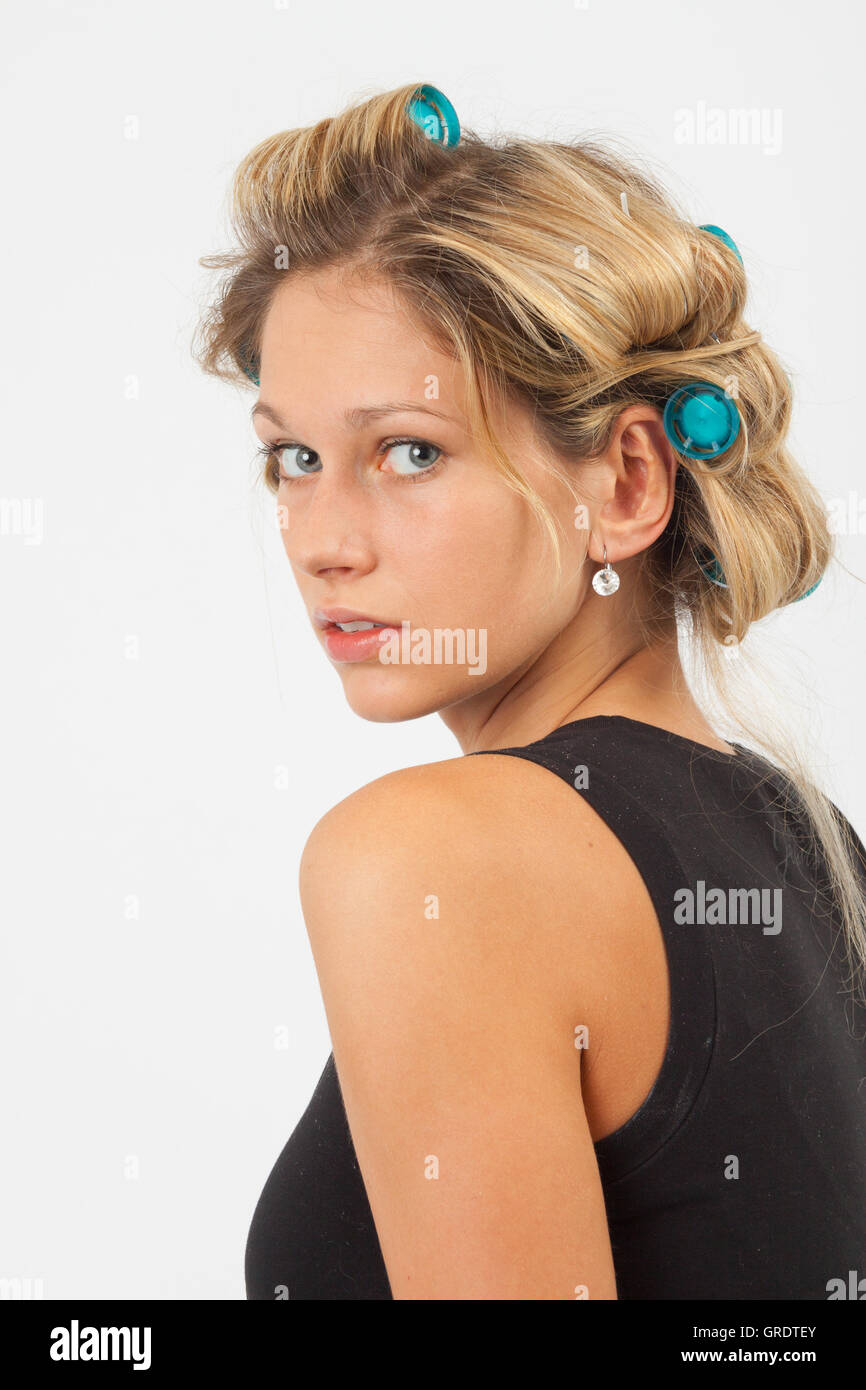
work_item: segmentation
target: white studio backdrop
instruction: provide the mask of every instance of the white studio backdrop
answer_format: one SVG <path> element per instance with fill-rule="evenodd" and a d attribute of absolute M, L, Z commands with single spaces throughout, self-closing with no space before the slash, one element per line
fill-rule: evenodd
<path fill-rule="evenodd" d="M 228 192 L 234 165 L 263 136 L 333 114 L 351 100 L 418 79 L 442 87 L 468 127 L 558 138 L 613 134 L 649 158 L 697 222 L 721 224 L 738 242 L 752 286 L 749 317 L 785 360 L 797 388 L 792 448 L 840 514 L 839 561 L 814 595 L 765 624 L 769 641 L 792 653 L 805 685 L 790 685 L 791 709 L 814 701 L 824 781 L 862 835 L 866 830 L 866 749 L 860 735 L 865 672 L 866 483 L 856 411 L 864 377 L 861 14 L 852 1 L 732 0 L 723 5 L 679 0 L 540 0 L 535 4 L 304 4 L 219 0 L 14 4 L 1 7 L 4 293 L 2 454 L 3 746 L 2 1180 L 0 1184 L 0 1275 L 49 1298 L 243 1299 L 243 1250 L 252 1210 L 272 1164 L 307 1103 L 330 1045 L 296 891 L 299 854 L 316 819 L 354 789 L 394 768 L 460 755 L 437 716 L 401 725 L 366 724 L 352 714 L 310 628 L 276 532 L 273 499 L 253 484 L 252 394 L 203 377 L 190 357 L 191 336 L 212 284 L 197 257 L 228 246 Z M 709 121 L 742 109 L 759 113 L 749 140 L 708 141 Z"/>

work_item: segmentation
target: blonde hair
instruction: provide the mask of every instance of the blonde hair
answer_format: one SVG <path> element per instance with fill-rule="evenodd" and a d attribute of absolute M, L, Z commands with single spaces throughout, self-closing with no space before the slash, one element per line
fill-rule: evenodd
<path fill-rule="evenodd" d="M 635 156 L 627 159 L 597 143 L 512 139 L 486 141 L 464 128 L 457 146 L 445 147 L 426 137 L 404 110 L 419 84 L 410 84 L 349 106 L 336 116 L 264 139 L 242 160 L 231 191 L 237 250 L 201 258 L 202 267 L 226 271 L 219 295 L 202 316 L 195 355 L 204 372 L 246 384 L 246 368 L 258 362 L 264 317 L 286 275 L 337 265 L 389 281 L 426 328 L 464 366 L 473 434 L 489 451 L 507 483 L 524 497 L 547 532 L 561 570 L 557 522 L 501 447 L 492 425 L 493 404 L 510 399 L 531 407 L 539 437 L 574 464 L 603 453 L 620 413 L 631 404 L 662 406 L 673 390 L 690 381 L 714 381 L 736 400 L 741 422 L 738 438 L 720 459 L 708 464 L 679 453 L 673 514 L 662 536 L 641 555 L 638 575 L 651 601 L 639 620 L 649 643 L 675 618 L 711 704 L 788 778 L 777 786 L 829 904 L 838 910 L 852 986 L 860 987 L 866 974 L 866 850 L 814 779 L 794 738 L 769 712 L 756 721 L 754 690 L 735 677 L 729 644 L 740 644 L 752 624 L 804 595 L 823 575 L 834 550 L 824 501 L 784 445 L 792 410 L 791 384 L 777 357 L 742 317 L 748 288 L 743 265 L 721 238 L 691 223 Z M 727 588 L 710 582 L 700 566 L 710 552 L 721 564 Z M 277 491 L 270 467 L 264 482 Z"/>

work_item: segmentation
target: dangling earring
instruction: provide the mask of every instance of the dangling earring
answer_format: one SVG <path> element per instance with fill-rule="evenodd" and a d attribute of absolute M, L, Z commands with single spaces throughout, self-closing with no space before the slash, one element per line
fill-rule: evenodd
<path fill-rule="evenodd" d="M 609 596 L 616 592 L 619 587 L 620 580 L 617 573 L 607 561 L 607 552 L 605 544 L 603 551 L 603 568 L 596 571 L 592 579 L 592 585 L 597 594 L 603 596 Z"/>

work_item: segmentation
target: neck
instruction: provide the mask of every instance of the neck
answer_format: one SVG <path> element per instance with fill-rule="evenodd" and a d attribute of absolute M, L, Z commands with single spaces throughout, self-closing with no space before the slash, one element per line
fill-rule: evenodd
<path fill-rule="evenodd" d="M 465 701 L 441 710 L 439 714 L 466 753 L 496 748 L 523 746 L 572 721 L 597 715 L 621 715 L 665 727 L 697 739 L 719 742 L 688 689 L 678 652 L 675 627 L 650 646 L 635 632 L 616 625 L 602 632 L 588 632 L 582 621 L 580 634 L 567 627 L 541 654 L 505 681 Z"/>

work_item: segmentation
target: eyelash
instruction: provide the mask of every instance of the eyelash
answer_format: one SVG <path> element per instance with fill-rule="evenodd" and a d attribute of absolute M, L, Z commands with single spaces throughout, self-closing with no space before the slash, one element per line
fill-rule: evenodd
<path fill-rule="evenodd" d="M 439 458 L 417 474 L 395 475 L 401 482 L 416 483 L 438 471 L 445 458 L 444 451 L 431 441 L 417 437 L 393 437 L 382 442 L 377 449 L 377 455 L 384 456 L 395 446 L 407 444 L 417 444 L 438 450 Z M 303 477 L 292 477 L 285 474 L 279 468 L 278 455 L 286 448 L 303 448 L 307 447 L 293 441 L 262 445 L 257 451 L 257 455 L 263 460 L 266 467 L 271 467 L 275 475 L 275 481 L 291 484 L 302 481 Z M 316 476 L 312 474 L 305 476 Z"/>

